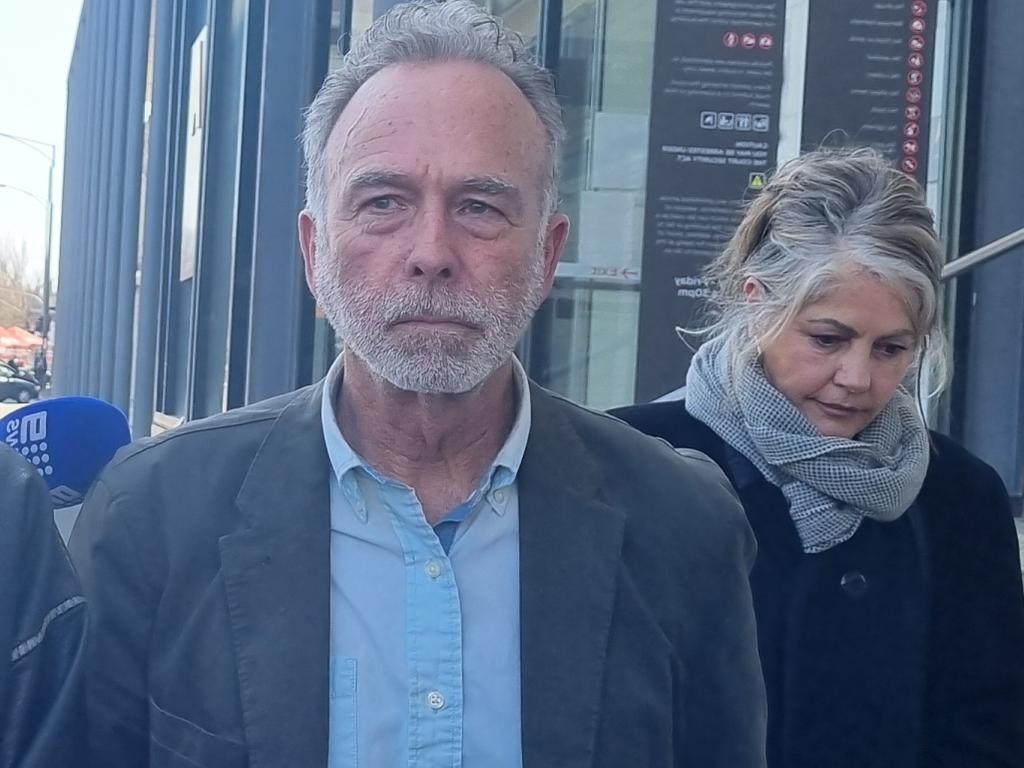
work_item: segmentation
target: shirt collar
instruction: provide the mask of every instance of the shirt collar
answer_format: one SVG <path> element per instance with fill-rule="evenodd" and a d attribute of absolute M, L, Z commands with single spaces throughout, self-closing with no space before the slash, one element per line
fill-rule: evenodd
<path fill-rule="evenodd" d="M 326 447 L 336 482 L 340 483 L 348 472 L 365 464 L 342 435 L 336 419 L 335 407 L 341 382 L 343 366 L 343 354 L 337 357 L 327 373 L 324 383 L 321 410 L 322 428 Z"/>
<path fill-rule="evenodd" d="M 509 435 L 484 478 L 483 486 L 503 487 L 512 483 L 516 478 L 524 455 L 532 421 L 531 399 L 528 379 L 523 367 L 517 358 L 513 356 L 512 361 L 516 396 L 516 417 Z M 344 354 L 335 359 L 324 380 L 321 413 L 322 428 L 326 447 L 336 482 L 341 483 L 346 474 L 357 468 L 362 468 L 375 477 L 379 475 L 355 451 L 344 437 L 338 425 L 335 408 L 342 378 Z"/>

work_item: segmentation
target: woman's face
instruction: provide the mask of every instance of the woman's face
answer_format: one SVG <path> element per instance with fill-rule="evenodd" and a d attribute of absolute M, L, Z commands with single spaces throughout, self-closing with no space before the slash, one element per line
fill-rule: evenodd
<path fill-rule="evenodd" d="M 826 297 L 803 308 L 763 349 L 762 363 L 768 379 L 823 435 L 854 438 L 876 417 L 896 392 L 914 358 L 916 338 L 910 316 L 902 296 L 877 278 L 863 272 L 851 272 Z M 748 282 L 746 295 L 755 301 L 760 289 L 756 283 Z"/>

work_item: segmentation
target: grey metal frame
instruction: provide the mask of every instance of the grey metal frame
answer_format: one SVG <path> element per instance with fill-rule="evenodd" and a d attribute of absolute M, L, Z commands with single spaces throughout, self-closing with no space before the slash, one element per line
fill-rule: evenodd
<path fill-rule="evenodd" d="M 951 396 L 950 434 L 998 470 L 1020 510 L 1024 491 L 1024 258 L 1007 258 L 957 267 L 954 357 L 956 376 Z M 1020 183 L 1024 153 L 1024 102 L 1020 97 L 1020 69 L 1009 65 L 1019 47 L 1019 30 L 1024 29 L 1024 5 L 1014 0 L 977 0 L 971 4 L 971 54 L 966 81 L 971 97 L 964 106 L 965 149 L 963 183 L 959 189 L 962 211 L 958 242 L 951 243 L 957 251 L 997 251 L 1015 238 L 1006 234 L 1020 227 L 1024 201 L 1024 188 Z M 1003 244 L 989 246 L 999 237 Z"/>
<path fill-rule="evenodd" d="M 948 263 L 942 271 L 942 281 L 949 281 L 998 257 L 1010 252 L 1024 244 L 1024 227 L 993 241 Z"/>

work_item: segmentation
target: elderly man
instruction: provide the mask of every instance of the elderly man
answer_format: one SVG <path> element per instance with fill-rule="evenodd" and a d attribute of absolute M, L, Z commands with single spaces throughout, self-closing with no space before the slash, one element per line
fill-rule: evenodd
<path fill-rule="evenodd" d="M 115 460 L 85 505 L 72 544 L 94 615 L 88 683 L 93 741 L 100 765 L 261 766 L 669 767 L 763 766 L 764 702 L 748 581 L 755 542 L 722 473 L 697 453 L 684 457 L 607 416 L 588 411 L 534 385 L 511 352 L 550 287 L 569 226 L 555 206 L 561 124 L 551 79 L 493 17 L 466 0 L 400 6 L 375 23 L 326 81 L 307 115 L 308 206 L 298 221 L 309 286 L 346 345 L 323 383 L 144 441 Z"/>

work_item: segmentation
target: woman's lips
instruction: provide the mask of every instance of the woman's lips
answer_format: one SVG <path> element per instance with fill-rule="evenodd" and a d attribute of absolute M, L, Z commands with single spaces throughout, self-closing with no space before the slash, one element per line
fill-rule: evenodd
<path fill-rule="evenodd" d="M 815 400 L 814 402 L 823 410 L 830 415 L 843 418 L 847 418 L 859 414 L 861 409 L 856 408 L 839 404 L 831 403 Z"/>

